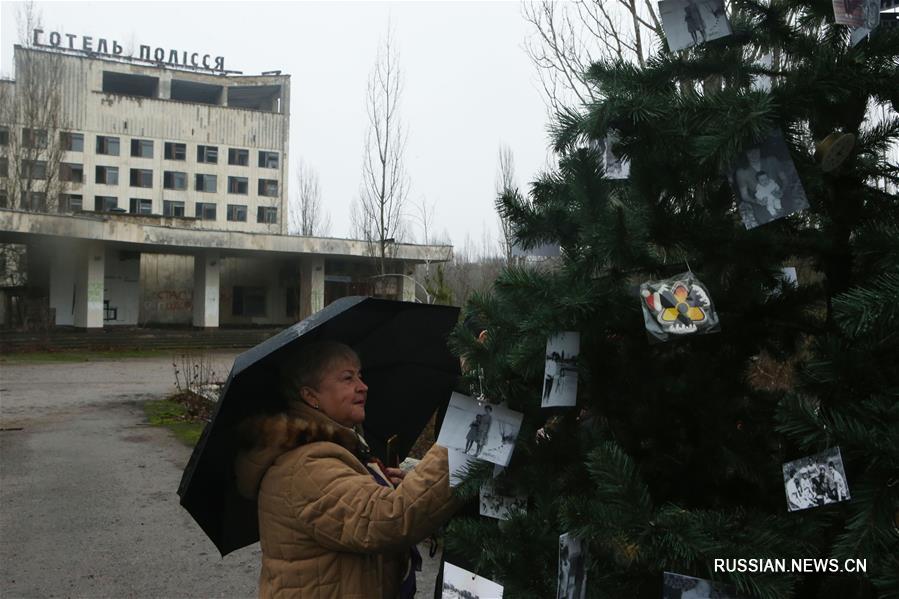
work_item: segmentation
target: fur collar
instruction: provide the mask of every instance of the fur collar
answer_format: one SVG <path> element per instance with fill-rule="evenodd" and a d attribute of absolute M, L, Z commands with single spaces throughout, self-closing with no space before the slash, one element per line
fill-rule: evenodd
<path fill-rule="evenodd" d="M 286 412 L 274 415 L 262 415 L 251 418 L 239 425 L 238 434 L 242 448 L 237 457 L 235 465 L 236 482 L 240 494 L 250 499 L 255 499 L 262 479 L 268 469 L 281 455 L 308 443 L 324 441 L 336 443 L 358 456 L 365 456 L 368 448 L 361 436 L 354 429 L 341 425 L 302 402 L 297 402 Z"/>

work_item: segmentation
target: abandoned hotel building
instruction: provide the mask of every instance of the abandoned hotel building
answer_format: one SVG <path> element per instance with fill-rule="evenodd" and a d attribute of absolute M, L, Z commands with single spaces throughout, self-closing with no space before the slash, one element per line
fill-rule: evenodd
<path fill-rule="evenodd" d="M 139 58 L 125 57 L 119 43 L 34 30 L 34 45 L 14 47 L 15 79 L 0 81 L 0 99 L 5 107 L 0 117 L 0 245 L 24 253 L 27 284 L 9 274 L 14 265 L 0 263 L 0 325 L 11 326 L 26 313 L 41 314 L 46 323 L 90 329 L 113 325 L 185 324 L 199 327 L 293 323 L 345 295 L 375 295 L 413 301 L 416 283 L 409 276 L 417 263 L 450 259 L 452 247 L 393 244 L 389 278 L 376 276 L 378 265 L 365 241 L 287 235 L 290 78 L 275 71 L 249 77 L 224 68 L 224 58 L 142 47 Z M 35 121 L 34 93 L 51 94 L 51 99 L 37 98 L 43 107 L 59 105 L 46 123 Z"/>

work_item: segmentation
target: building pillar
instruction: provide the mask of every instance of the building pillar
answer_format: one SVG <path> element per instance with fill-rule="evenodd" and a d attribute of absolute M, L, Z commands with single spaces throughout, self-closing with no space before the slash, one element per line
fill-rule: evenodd
<path fill-rule="evenodd" d="M 300 269 L 300 318 L 301 320 L 324 308 L 324 282 L 325 270 L 323 257 L 306 257 L 301 260 Z"/>
<path fill-rule="evenodd" d="M 204 328 L 215 328 L 219 326 L 220 265 L 220 254 L 216 251 L 209 251 L 194 255 L 194 269 L 193 312 L 193 326 Z"/>
<path fill-rule="evenodd" d="M 50 261 L 49 278 L 49 307 L 55 315 L 55 326 L 70 326 L 74 325 L 77 286 L 78 261 L 76 257 L 79 255 L 77 243 L 72 243 L 61 242 L 54 245 L 54 258 Z"/>
<path fill-rule="evenodd" d="M 414 276 L 415 272 L 414 265 L 406 263 L 402 263 L 401 272 L 406 276 L 398 277 L 400 287 L 398 297 L 401 301 L 416 302 L 416 289 L 417 285 Z"/>
<path fill-rule="evenodd" d="M 104 321 L 104 303 L 105 249 L 104 243 L 99 241 L 89 241 L 80 246 L 75 259 L 75 284 L 74 327 L 90 329 L 102 328 Z"/>

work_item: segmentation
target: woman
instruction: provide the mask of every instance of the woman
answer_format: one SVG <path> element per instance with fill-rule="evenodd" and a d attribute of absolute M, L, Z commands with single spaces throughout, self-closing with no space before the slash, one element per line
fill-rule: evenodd
<path fill-rule="evenodd" d="M 239 454 L 236 465 L 237 487 L 244 496 L 257 499 L 262 560 L 259 596 L 350 599 L 411 597 L 414 593 L 413 545 L 427 536 L 455 511 L 456 503 L 450 491 L 446 448 L 434 445 L 415 469 L 406 476 L 398 469 L 384 468 L 372 457 L 358 430 L 364 419 L 367 387 L 360 377 L 360 361 L 351 348 L 331 341 L 309 345 L 290 361 L 281 381 L 287 411 L 278 415 L 256 417 L 240 427 L 248 446 Z"/>

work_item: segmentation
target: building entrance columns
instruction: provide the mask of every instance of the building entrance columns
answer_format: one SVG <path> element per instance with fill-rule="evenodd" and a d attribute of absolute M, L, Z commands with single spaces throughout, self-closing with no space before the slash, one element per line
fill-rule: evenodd
<path fill-rule="evenodd" d="M 300 260 L 300 320 L 304 319 L 324 308 L 324 290 L 325 262 L 323 257 L 313 256 Z"/>
<path fill-rule="evenodd" d="M 103 241 L 86 241 L 77 248 L 74 267 L 75 275 L 74 279 L 75 297 L 73 315 L 73 323 L 75 327 L 89 329 L 102 328 L 104 321 L 104 288 L 105 266 L 105 247 Z"/>
<path fill-rule="evenodd" d="M 203 328 L 217 328 L 219 324 L 219 306 L 221 259 L 219 251 L 207 251 L 194 255 L 193 317 L 193 326 Z"/>

